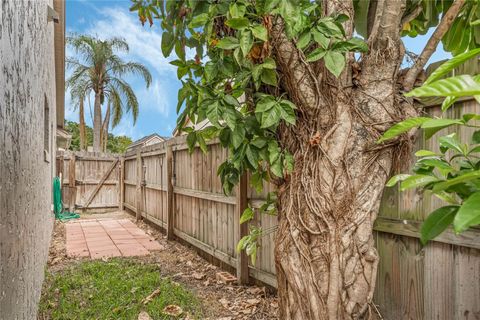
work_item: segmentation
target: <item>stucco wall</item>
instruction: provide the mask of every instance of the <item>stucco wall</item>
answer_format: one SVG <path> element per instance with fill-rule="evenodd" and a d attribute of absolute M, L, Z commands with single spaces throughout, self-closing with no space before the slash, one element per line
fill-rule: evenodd
<path fill-rule="evenodd" d="M 0 0 L 0 21 L 0 319 L 10 320 L 17 319 L 35 319 L 44 273 L 52 227 L 53 217 L 51 210 L 51 188 L 54 162 L 52 148 L 55 144 L 54 136 L 55 110 L 55 80 L 53 32 L 53 22 L 47 22 L 47 5 L 53 7 L 52 0 Z M 44 153 L 44 112 L 45 96 L 49 106 L 48 126 L 50 130 L 49 145 L 50 152 L 46 160 Z"/>

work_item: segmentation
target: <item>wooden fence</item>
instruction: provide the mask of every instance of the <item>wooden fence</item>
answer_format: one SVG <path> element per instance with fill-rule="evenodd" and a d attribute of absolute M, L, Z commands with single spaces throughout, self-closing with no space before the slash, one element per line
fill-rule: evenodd
<path fill-rule="evenodd" d="M 107 209 L 118 209 L 120 198 L 120 181 L 119 176 L 120 164 L 118 155 L 89 152 L 78 152 L 64 151 L 57 154 L 57 176 L 61 176 L 62 180 L 62 187 L 63 201 L 66 208 L 71 209 L 75 208 L 84 211 L 104 211 Z"/>
<path fill-rule="evenodd" d="M 85 202 L 98 187 L 99 181 L 104 180 L 98 195 L 93 198 L 92 205 L 99 206 L 103 203 L 127 209 L 164 229 L 170 239 L 178 238 L 237 270 L 237 275 L 241 281 L 247 281 L 249 276 L 276 287 L 273 252 L 274 234 L 262 238 L 256 265 L 252 267 L 244 254 L 237 254 L 235 247 L 240 237 L 249 232 L 245 225 L 239 226 L 239 216 L 249 201 L 255 208 L 273 186 L 266 186 L 263 194 L 257 194 L 249 187 L 248 177 L 244 177 L 232 196 L 224 196 L 216 168 L 227 158 L 227 151 L 216 142 L 210 142 L 208 154 L 204 154 L 197 148 L 192 154 L 188 152 L 184 137 L 178 137 L 165 142 L 127 153 L 120 157 L 91 160 L 87 157 L 76 156 L 76 166 L 65 155 L 64 177 L 69 176 L 67 167 L 75 166 L 77 178 L 73 180 L 84 189 L 76 194 L 76 206 L 85 206 Z M 386 188 L 379 216 L 374 226 L 376 243 L 380 256 L 380 261 L 374 300 L 385 319 L 480 319 L 480 230 L 475 228 L 457 236 L 450 230 L 423 248 L 419 241 L 419 228 L 428 213 L 440 205 L 439 201 L 412 191 L 400 193 L 394 188 Z M 480 113 L 480 107 L 473 101 L 464 101 L 448 111 L 448 117 L 458 117 L 465 113 Z M 267 229 L 277 223 L 276 217 L 263 215 L 250 223 Z M 416 148 L 434 148 L 435 138 L 426 142 L 420 133 Z M 461 129 L 458 134 L 463 141 L 468 142 L 473 130 Z M 427 109 L 431 116 L 441 115 L 438 106 Z M 105 176 L 117 158 L 120 163 L 119 172 L 114 167 L 109 176 Z M 70 185 L 67 179 L 63 185 Z M 110 196 L 102 197 L 101 192 Z"/>

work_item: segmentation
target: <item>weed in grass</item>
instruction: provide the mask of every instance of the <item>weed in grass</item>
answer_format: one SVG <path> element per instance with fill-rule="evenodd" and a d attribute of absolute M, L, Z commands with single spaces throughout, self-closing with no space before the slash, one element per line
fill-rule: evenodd
<path fill-rule="evenodd" d="M 161 312 L 165 306 L 172 304 L 180 306 L 185 312 L 189 312 L 194 318 L 201 318 L 201 312 L 200 303 L 193 294 L 179 284 L 167 279 L 161 278 L 158 266 L 140 263 L 132 260 L 124 259 L 113 259 L 106 262 L 100 261 L 93 261 L 81 262 L 61 271 L 53 273 L 47 271 L 39 312 L 39 319 L 79 320 L 84 319 L 137 319 L 139 313 L 143 310 L 147 311 L 153 319 L 172 319 Z M 157 288 L 161 291 L 146 306 L 141 302 Z"/>

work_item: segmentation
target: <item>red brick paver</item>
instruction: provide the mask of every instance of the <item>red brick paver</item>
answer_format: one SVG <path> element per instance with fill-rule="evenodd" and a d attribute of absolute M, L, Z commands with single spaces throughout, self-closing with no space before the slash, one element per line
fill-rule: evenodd
<path fill-rule="evenodd" d="M 156 241 L 142 230 L 137 227 L 134 223 L 127 219 L 111 219 L 107 220 L 97 219 L 83 220 L 71 221 L 66 224 L 66 245 L 67 255 L 71 257 L 90 257 L 93 259 L 99 259 L 107 257 L 130 256 L 141 256 L 148 255 L 150 251 L 161 250 L 162 246 Z"/>

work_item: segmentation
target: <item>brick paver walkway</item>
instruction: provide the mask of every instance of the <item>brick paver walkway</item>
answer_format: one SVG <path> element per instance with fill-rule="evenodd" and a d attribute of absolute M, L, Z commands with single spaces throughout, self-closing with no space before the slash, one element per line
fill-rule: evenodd
<path fill-rule="evenodd" d="M 98 259 L 106 257 L 129 256 L 141 256 L 148 255 L 149 251 L 160 250 L 163 248 L 160 244 L 129 220 L 127 219 L 110 219 L 106 220 L 100 219 L 90 219 L 88 220 L 77 220 L 66 223 L 66 247 L 67 255 L 71 257 L 86 257 L 90 256 L 93 259 Z"/>

